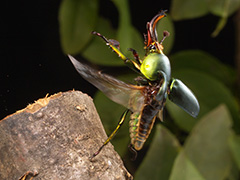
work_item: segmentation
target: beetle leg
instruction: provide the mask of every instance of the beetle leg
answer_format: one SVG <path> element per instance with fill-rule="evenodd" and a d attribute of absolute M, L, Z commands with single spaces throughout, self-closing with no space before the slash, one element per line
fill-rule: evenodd
<path fill-rule="evenodd" d="M 149 81 L 145 78 L 141 76 L 137 76 L 139 77 L 134 78 L 134 80 L 137 84 L 137 85 L 141 86 L 142 85 L 149 85 Z"/>
<path fill-rule="evenodd" d="M 101 34 L 97 32 L 93 31 L 92 34 L 96 35 L 102 38 L 106 43 L 106 45 L 107 45 L 121 58 L 124 62 L 128 60 L 128 59 L 119 49 L 120 45 L 118 41 L 111 39 L 109 40 Z"/>
<path fill-rule="evenodd" d="M 92 159 L 96 156 L 98 155 L 105 145 L 107 145 L 107 144 L 114 136 L 120 128 L 126 118 L 127 115 L 129 111 L 129 109 L 125 110 L 121 117 L 119 122 L 118 123 L 117 127 L 116 128 L 104 143 L 98 150 L 98 151 L 95 152 L 90 159 Z"/>
<path fill-rule="evenodd" d="M 137 157 L 137 154 L 138 156 L 136 149 L 132 146 L 134 145 L 130 144 L 128 146 L 129 150 L 133 155 L 131 159 L 133 161 L 135 161 Z"/>
<path fill-rule="evenodd" d="M 36 172 L 27 171 L 24 175 L 19 178 L 19 180 L 27 180 L 25 179 L 29 176 L 31 176 L 30 180 L 31 180 L 36 176 L 39 174 Z"/>
<path fill-rule="evenodd" d="M 158 72 L 160 77 L 158 78 L 161 79 L 162 83 L 160 88 L 159 89 L 158 94 L 157 92 L 156 99 L 158 101 L 162 101 L 160 100 L 166 99 L 167 93 L 166 94 L 168 87 L 167 75 L 162 71 L 160 71 Z"/>
<path fill-rule="evenodd" d="M 139 65 L 143 64 L 142 63 L 142 60 L 139 59 L 139 55 L 138 55 L 137 51 L 132 48 L 127 49 L 133 53 L 134 58 Z"/>
<path fill-rule="evenodd" d="M 119 49 L 120 44 L 119 43 L 118 41 L 111 39 L 109 40 L 99 33 L 94 31 L 93 30 L 92 34 L 96 35 L 102 38 L 106 43 L 106 45 L 110 47 L 124 62 L 128 67 L 139 73 L 140 67 L 140 65 L 134 61 L 127 58 Z"/>

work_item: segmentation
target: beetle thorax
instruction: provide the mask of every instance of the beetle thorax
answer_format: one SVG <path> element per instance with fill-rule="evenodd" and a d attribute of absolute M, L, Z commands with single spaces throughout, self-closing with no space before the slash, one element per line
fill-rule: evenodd
<path fill-rule="evenodd" d="M 141 73 L 148 79 L 151 81 L 154 81 L 158 79 L 159 78 L 158 75 L 159 71 L 163 71 L 167 76 L 167 80 L 169 81 L 171 77 L 171 69 L 169 60 L 167 56 L 166 56 L 162 53 L 149 53 L 145 58 L 142 63 L 140 69 Z"/>

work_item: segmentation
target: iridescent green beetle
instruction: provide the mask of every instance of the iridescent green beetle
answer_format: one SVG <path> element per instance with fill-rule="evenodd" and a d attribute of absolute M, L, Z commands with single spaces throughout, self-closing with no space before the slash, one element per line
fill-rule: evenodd
<path fill-rule="evenodd" d="M 159 20 L 166 16 L 165 11 L 160 11 L 151 21 L 147 23 L 147 35 L 145 35 L 145 46 L 146 54 L 143 60 L 140 59 L 136 51 L 132 49 L 128 49 L 134 54 L 134 60 L 130 60 L 123 54 L 119 51 L 119 43 L 115 40 L 107 39 L 99 33 L 93 31 L 92 33 L 102 38 L 106 43 L 130 68 L 139 73 L 141 77 L 136 78 L 137 85 L 126 84 L 126 83 L 98 71 L 86 65 L 81 63 L 69 55 L 69 57 L 77 71 L 79 72 L 81 76 L 94 85 L 113 101 L 126 107 L 127 109 L 123 114 L 119 122 L 117 127 L 114 131 L 99 149 L 93 156 L 94 158 L 101 150 L 112 138 L 116 133 L 126 118 L 127 113 L 131 110 L 130 125 L 131 146 L 133 150 L 141 150 L 153 127 L 156 117 L 163 121 L 163 111 L 167 97 L 173 102 L 179 106 L 193 117 L 197 116 L 200 109 L 198 101 L 192 92 L 180 80 L 171 78 L 171 66 L 168 57 L 163 54 L 163 47 L 162 43 L 169 34 L 168 32 L 163 32 L 163 38 L 159 43 L 156 30 L 156 25 Z"/>

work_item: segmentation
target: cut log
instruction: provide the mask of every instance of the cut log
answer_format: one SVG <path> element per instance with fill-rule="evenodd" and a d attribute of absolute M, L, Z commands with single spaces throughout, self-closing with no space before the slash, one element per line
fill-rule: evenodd
<path fill-rule="evenodd" d="M 29 179 L 33 177 L 33 180 L 66 180 L 113 179 L 132 179 L 132 177 L 125 168 L 121 159 L 110 143 L 104 147 L 100 154 L 91 160 L 89 159 L 98 149 L 107 138 L 106 134 L 103 127 L 92 100 L 89 96 L 78 91 L 68 91 L 70 92 L 60 93 L 40 99 L 33 104 L 7 117 L 0 121 L 0 180 L 6 180 Z"/>

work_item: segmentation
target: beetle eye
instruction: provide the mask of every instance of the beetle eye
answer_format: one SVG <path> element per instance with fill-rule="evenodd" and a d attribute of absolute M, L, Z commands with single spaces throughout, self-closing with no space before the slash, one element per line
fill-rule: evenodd
<path fill-rule="evenodd" d="M 150 45 L 149 49 L 152 50 L 156 50 L 156 46 L 154 45 Z"/>

